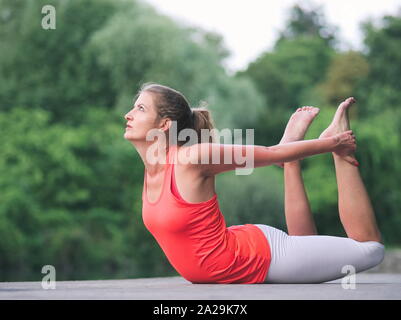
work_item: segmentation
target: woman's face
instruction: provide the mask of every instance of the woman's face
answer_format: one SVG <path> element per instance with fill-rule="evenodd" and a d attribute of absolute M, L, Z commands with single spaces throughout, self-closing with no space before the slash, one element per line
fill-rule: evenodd
<path fill-rule="evenodd" d="M 127 120 L 124 136 L 125 139 L 132 141 L 145 141 L 149 130 L 158 130 L 158 124 L 160 120 L 157 113 L 156 108 L 153 101 L 152 94 L 145 91 L 141 93 L 135 102 L 133 108 L 123 117 Z"/>

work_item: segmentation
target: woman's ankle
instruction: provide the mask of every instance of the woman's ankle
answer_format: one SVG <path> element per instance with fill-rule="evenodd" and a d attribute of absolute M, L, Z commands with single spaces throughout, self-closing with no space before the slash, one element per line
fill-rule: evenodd
<path fill-rule="evenodd" d="M 297 161 L 285 162 L 284 165 L 286 167 L 300 167 L 300 160 L 295 160 Z"/>

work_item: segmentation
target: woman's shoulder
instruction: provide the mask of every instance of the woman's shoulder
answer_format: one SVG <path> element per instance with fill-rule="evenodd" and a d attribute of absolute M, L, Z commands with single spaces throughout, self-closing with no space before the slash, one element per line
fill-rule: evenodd
<path fill-rule="evenodd" d="M 194 152 L 196 152 L 196 148 L 193 147 L 193 145 L 187 145 L 179 146 L 177 145 L 175 146 L 177 155 L 176 161 L 177 161 L 179 165 L 189 165 L 193 164 L 193 161 L 190 161 L 194 159 Z"/>
<path fill-rule="evenodd" d="M 176 174 L 175 173 L 176 183 L 178 186 L 179 190 L 184 190 L 179 187 L 184 185 L 185 187 L 186 183 L 180 183 L 183 181 L 190 182 L 191 186 L 188 190 L 196 190 L 196 196 L 191 197 L 187 189 L 187 193 L 183 193 L 185 198 L 185 196 L 193 202 L 198 202 L 205 201 L 205 199 L 209 199 L 216 193 L 215 186 L 215 176 L 205 175 L 200 164 L 188 163 L 188 157 L 190 157 L 187 153 L 192 152 L 191 146 L 180 146 L 177 151 L 177 155 Z"/>
<path fill-rule="evenodd" d="M 202 169 L 201 163 L 198 163 L 198 157 L 197 152 L 199 152 L 199 150 L 196 145 L 189 145 L 183 146 L 185 145 L 181 146 L 177 146 L 177 155 L 176 162 L 180 167 L 182 169 L 185 171 L 191 172 L 197 176 L 205 178 L 204 173 Z"/>

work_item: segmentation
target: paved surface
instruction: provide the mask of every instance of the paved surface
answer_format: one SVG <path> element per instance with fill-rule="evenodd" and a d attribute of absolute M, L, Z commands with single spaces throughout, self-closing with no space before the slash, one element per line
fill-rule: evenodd
<path fill-rule="evenodd" d="M 56 281 L 56 289 L 42 289 L 42 282 L 0 282 L 0 300 L 6 300 L 12 299 L 17 300 L 23 299 L 28 300 L 34 299 L 53 300 L 87 300 L 91 299 L 114 300 L 204 300 L 244 300 L 251 299 L 255 300 L 288 299 L 351 300 L 355 299 L 368 300 L 374 299 L 401 300 L 401 274 L 385 274 L 361 273 L 356 275 L 355 289 L 343 289 L 341 279 L 321 284 L 260 284 L 246 285 L 232 284 L 228 285 L 208 284 L 192 284 L 181 277 L 149 278 L 118 280 L 72 281 Z"/>

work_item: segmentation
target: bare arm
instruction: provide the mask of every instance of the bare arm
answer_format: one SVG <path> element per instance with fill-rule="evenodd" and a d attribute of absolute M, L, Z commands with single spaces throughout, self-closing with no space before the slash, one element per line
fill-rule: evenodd
<path fill-rule="evenodd" d="M 337 145 L 337 141 L 332 137 L 321 139 L 304 140 L 293 142 L 266 147 L 268 151 L 268 154 L 258 154 L 257 149 L 255 152 L 255 164 L 258 164 L 260 166 L 264 166 L 271 165 L 278 162 L 288 162 L 306 158 L 306 157 L 334 151 L 334 150 Z"/>
<path fill-rule="evenodd" d="M 207 176 L 213 175 L 238 168 L 242 168 L 249 167 L 249 162 L 252 162 L 254 168 L 271 165 L 275 163 L 293 161 L 310 156 L 334 151 L 340 148 L 353 148 L 351 130 L 332 137 L 321 139 L 306 140 L 277 145 L 271 146 L 245 145 L 206 143 L 195 144 L 187 148 L 187 159 Z"/>

